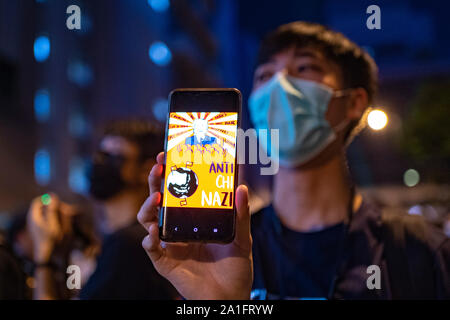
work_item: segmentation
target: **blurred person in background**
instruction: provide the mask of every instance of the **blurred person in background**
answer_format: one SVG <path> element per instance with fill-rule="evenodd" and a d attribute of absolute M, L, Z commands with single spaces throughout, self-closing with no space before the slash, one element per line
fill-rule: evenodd
<path fill-rule="evenodd" d="M 98 147 L 93 157 L 92 165 L 89 173 L 90 187 L 90 193 L 102 210 L 103 223 L 102 227 L 104 235 L 95 270 L 81 290 L 79 297 L 85 299 L 176 299 L 177 293 L 170 283 L 158 274 L 142 249 L 141 242 L 145 232 L 136 221 L 136 215 L 142 202 L 148 195 L 147 176 L 155 161 L 156 156 L 163 146 L 163 133 L 160 128 L 153 126 L 150 122 L 141 120 L 123 120 L 109 123 L 105 129 Z M 44 293 L 37 298 L 47 298 L 46 294 L 52 292 L 52 285 L 48 278 L 37 282 L 37 287 Z M 47 240 L 38 240 L 40 249 L 51 245 L 52 241 L 49 236 L 52 232 L 48 223 L 48 228 L 42 227 L 42 233 L 46 235 Z M 46 265 L 48 258 L 47 254 L 43 260 L 37 263 Z"/>
<path fill-rule="evenodd" d="M 27 232 L 31 240 L 33 277 L 32 285 L 34 299 L 72 299 L 78 296 L 79 290 L 70 290 L 67 286 L 67 266 L 74 264 L 80 267 L 81 285 L 83 285 L 92 273 L 95 265 L 95 259 L 99 249 L 99 241 L 90 208 L 86 204 L 76 203 L 70 204 L 61 200 L 58 195 L 51 193 L 35 198 L 31 203 L 27 217 Z"/>
<path fill-rule="evenodd" d="M 279 129 L 279 170 L 274 179 L 272 203 L 251 217 L 251 237 L 247 189 L 241 185 L 236 192 L 237 221 L 235 239 L 231 244 L 220 246 L 212 244 L 188 244 L 183 247 L 165 242 L 163 249 L 158 236 L 158 210 L 164 154 L 159 155 L 149 177 L 150 195 L 139 212 L 138 218 L 149 234 L 143 241 L 143 245 L 158 271 L 172 282 L 185 298 L 204 299 L 242 298 L 271 299 L 450 299 L 450 240 L 440 231 L 425 223 L 423 219 L 407 215 L 389 216 L 363 198 L 353 185 L 347 165 L 345 151 L 348 144 L 361 128 L 361 122 L 374 98 L 377 88 L 377 68 L 372 58 L 358 46 L 343 35 L 318 24 L 302 22 L 294 22 L 279 27 L 265 38 L 260 49 L 252 93 L 249 100 L 250 116 L 256 129 Z M 369 279 L 375 272 L 370 266 L 379 268 L 378 274 Z"/>
<path fill-rule="evenodd" d="M 444 234 L 445 232 L 446 236 L 450 238 L 450 213 L 447 213 L 447 214 L 444 219 L 443 226 Z"/>
<path fill-rule="evenodd" d="M 21 267 L 20 261 L 16 258 L 6 240 L 7 237 L 0 232 L 0 300 L 21 300 L 30 298 L 30 293 L 26 286 L 26 276 Z"/>
<path fill-rule="evenodd" d="M 11 221 L 7 229 L 7 240 L 11 247 L 15 255 L 25 264 L 25 268 L 28 273 L 32 273 L 33 250 L 32 245 L 32 240 L 27 229 L 27 211 L 25 210 L 23 211 L 18 211 L 12 215 Z"/>
<path fill-rule="evenodd" d="M 27 228 L 27 210 L 19 210 L 13 214 L 11 221 L 7 229 L 7 242 L 18 261 L 26 279 L 27 289 L 27 298 L 32 298 L 32 293 L 34 268 L 33 255 L 33 245 L 32 240 Z"/>
<path fill-rule="evenodd" d="M 7 230 L 7 237 L 3 244 L 3 248 L 11 250 L 5 250 L 5 254 L 9 252 L 10 256 L 7 264 L 3 259 L 2 267 L 9 269 L 9 273 L 4 279 L 8 279 L 9 287 L 8 291 L 10 296 L 12 291 L 20 288 L 20 295 L 16 299 L 47 298 L 70 298 L 77 293 L 68 291 L 66 285 L 66 269 L 69 264 L 76 264 L 83 265 L 81 283 L 92 273 L 92 265 L 90 271 L 87 266 L 91 265 L 98 247 L 98 242 L 94 230 L 93 222 L 87 206 L 80 203 L 73 205 L 60 201 L 56 195 L 51 196 L 47 194 L 34 199 L 28 211 L 17 211 L 13 216 Z M 49 294 L 40 290 L 42 286 L 35 289 L 36 279 L 39 284 L 45 279 L 52 283 L 53 292 Z M 52 236 L 56 239 L 51 241 L 43 239 L 44 235 L 37 226 L 62 233 Z M 61 228 L 53 228 L 54 222 L 61 224 Z M 52 248 L 47 246 L 40 247 L 39 245 L 44 243 L 51 244 Z M 51 199 L 53 205 L 46 205 Z M 17 268 L 14 273 L 12 267 Z M 19 280 L 20 284 L 13 284 Z"/>
<path fill-rule="evenodd" d="M 176 292 L 169 282 L 160 276 L 146 257 L 140 245 L 143 233 L 141 228 L 136 220 L 136 215 L 142 202 L 148 195 L 148 186 L 147 182 L 148 174 L 155 161 L 157 153 L 163 148 L 164 134 L 162 129 L 145 120 L 123 120 L 113 122 L 106 126 L 99 148 L 94 157 L 92 169 L 90 175 L 90 193 L 103 207 L 107 234 L 104 241 L 95 272 L 81 292 L 81 299 L 172 299 L 176 297 Z"/>

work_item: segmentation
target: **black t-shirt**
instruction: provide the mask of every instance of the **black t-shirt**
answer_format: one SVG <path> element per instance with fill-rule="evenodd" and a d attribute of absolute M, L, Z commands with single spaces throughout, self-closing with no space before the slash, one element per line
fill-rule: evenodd
<path fill-rule="evenodd" d="M 271 205 L 252 217 L 253 225 L 252 233 L 257 235 L 254 244 L 255 276 L 254 288 L 261 290 L 254 290 L 253 294 L 259 294 L 261 299 L 264 295 L 263 288 L 267 290 L 268 298 L 277 298 L 294 299 L 298 298 L 313 299 L 327 298 L 342 254 L 342 245 L 346 229 L 345 223 L 341 223 L 318 231 L 306 232 L 298 232 L 285 227 L 279 220 Z M 261 228 L 265 230 L 265 239 L 262 243 L 256 228 Z"/>
<path fill-rule="evenodd" d="M 97 261 L 97 266 L 94 272 L 86 284 L 81 290 L 80 299 L 154 299 L 163 300 L 176 298 L 177 294 L 175 289 L 167 280 L 160 276 L 154 268 L 151 261 L 142 247 L 141 243 L 146 234 L 145 229 L 137 223 L 117 231 L 106 237 L 102 246 L 102 250 Z"/>
<path fill-rule="evenodd" d="M 389 278 L 389 266 L 386 261 L 384 248 L 385 240 L 381 228 L 381 210 L 364 200 L 362 205 L 354 214 L 346 236 L 347 226 L 342 223 L 317 231 L 303 233 L 290 230 L 282 225 L 271 205 L 252 215 L 252 226 L 254 273 L 254 280 L 252 294 L 252 299 L 321 299 L 329 297 L 329 293 L 334 292 L 331 296 L 336 299 L 392 299 L 392 282 Z M 434 298 L 450 299 L 450 240 L 431 228 L 427 232 L 427 247 L 434 259 L 431 263 L 434 267 L 433 274 L 435 281 L 433 293 Z M 367 280 L 370 275 L 367 268 L 372 265 L 379 266 L 381 274 L 381 289 L 368 289 Z M 420 281 L 421 274 L 414 274 L 415 280 Z M 344 238 L 346 241 L 345 250 L 341 250 Z M 330 290 L 334 281 L 334 289 Z"/>
<path fill-rule="evenodd" d="M 341 245 L 344 238 L 345 227 L 342 223 L 319 231 L 311 232 L 297 232 L 289 229 L 281 225 L 281 232 L 280 237 L 281 241 L 278 253 L 280 259 L 277 261 L 283 261 L 284 265 L 276 271 L 280 273 L 280 292 L 283 296 L 290 297 L 294 297 L 301 292 L 303 297 L 314 298 L 318 298 L 327 297 L 329 291 L 342 253 Z"/>

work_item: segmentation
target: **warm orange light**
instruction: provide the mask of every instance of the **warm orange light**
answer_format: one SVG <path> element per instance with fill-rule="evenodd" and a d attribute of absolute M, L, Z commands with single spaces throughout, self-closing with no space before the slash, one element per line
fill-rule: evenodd
<path fill-rule="evenodd" d="M 370 112 L 367 119 L 368 124 L 370 128 L 377 131 L 382 129 L 385 128 L 388 122 L 388 118 L 387 114 L 383 111 L 379 109 L 377 109 L 370 111 Z"/>

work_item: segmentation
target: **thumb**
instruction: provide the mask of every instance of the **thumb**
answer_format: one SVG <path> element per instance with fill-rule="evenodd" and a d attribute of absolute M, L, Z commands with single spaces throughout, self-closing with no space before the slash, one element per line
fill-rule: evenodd
<path fill-rule="evenodd" d="M 240 185 L 236 190 L 236 207 L 237 211 L 236 226 L 236 233 L 234 242 L 240 247 L 245 249 L 250 250 L 252 243 L 250 231 L 250 215 L 248 201 L 248 188 L 244 185 Z"/>

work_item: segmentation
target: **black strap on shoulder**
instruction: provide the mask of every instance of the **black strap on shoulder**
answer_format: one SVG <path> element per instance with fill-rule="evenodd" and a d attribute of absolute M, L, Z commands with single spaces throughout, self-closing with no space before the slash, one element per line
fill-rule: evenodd
<path fill-rule="evenodd" d="M 432 253 L 426 242 L 426 223 L 423 218 L 408 215 L 392 214 L 387 214 L 384 211 L 382 216 L 384 237 L 384 250 L 386 261 L 388 267 L 389 281 L 393 299 L 433 299 L 435 295 L 435 282 L 433 269 L 434 265 L 434 261 Z"/>

